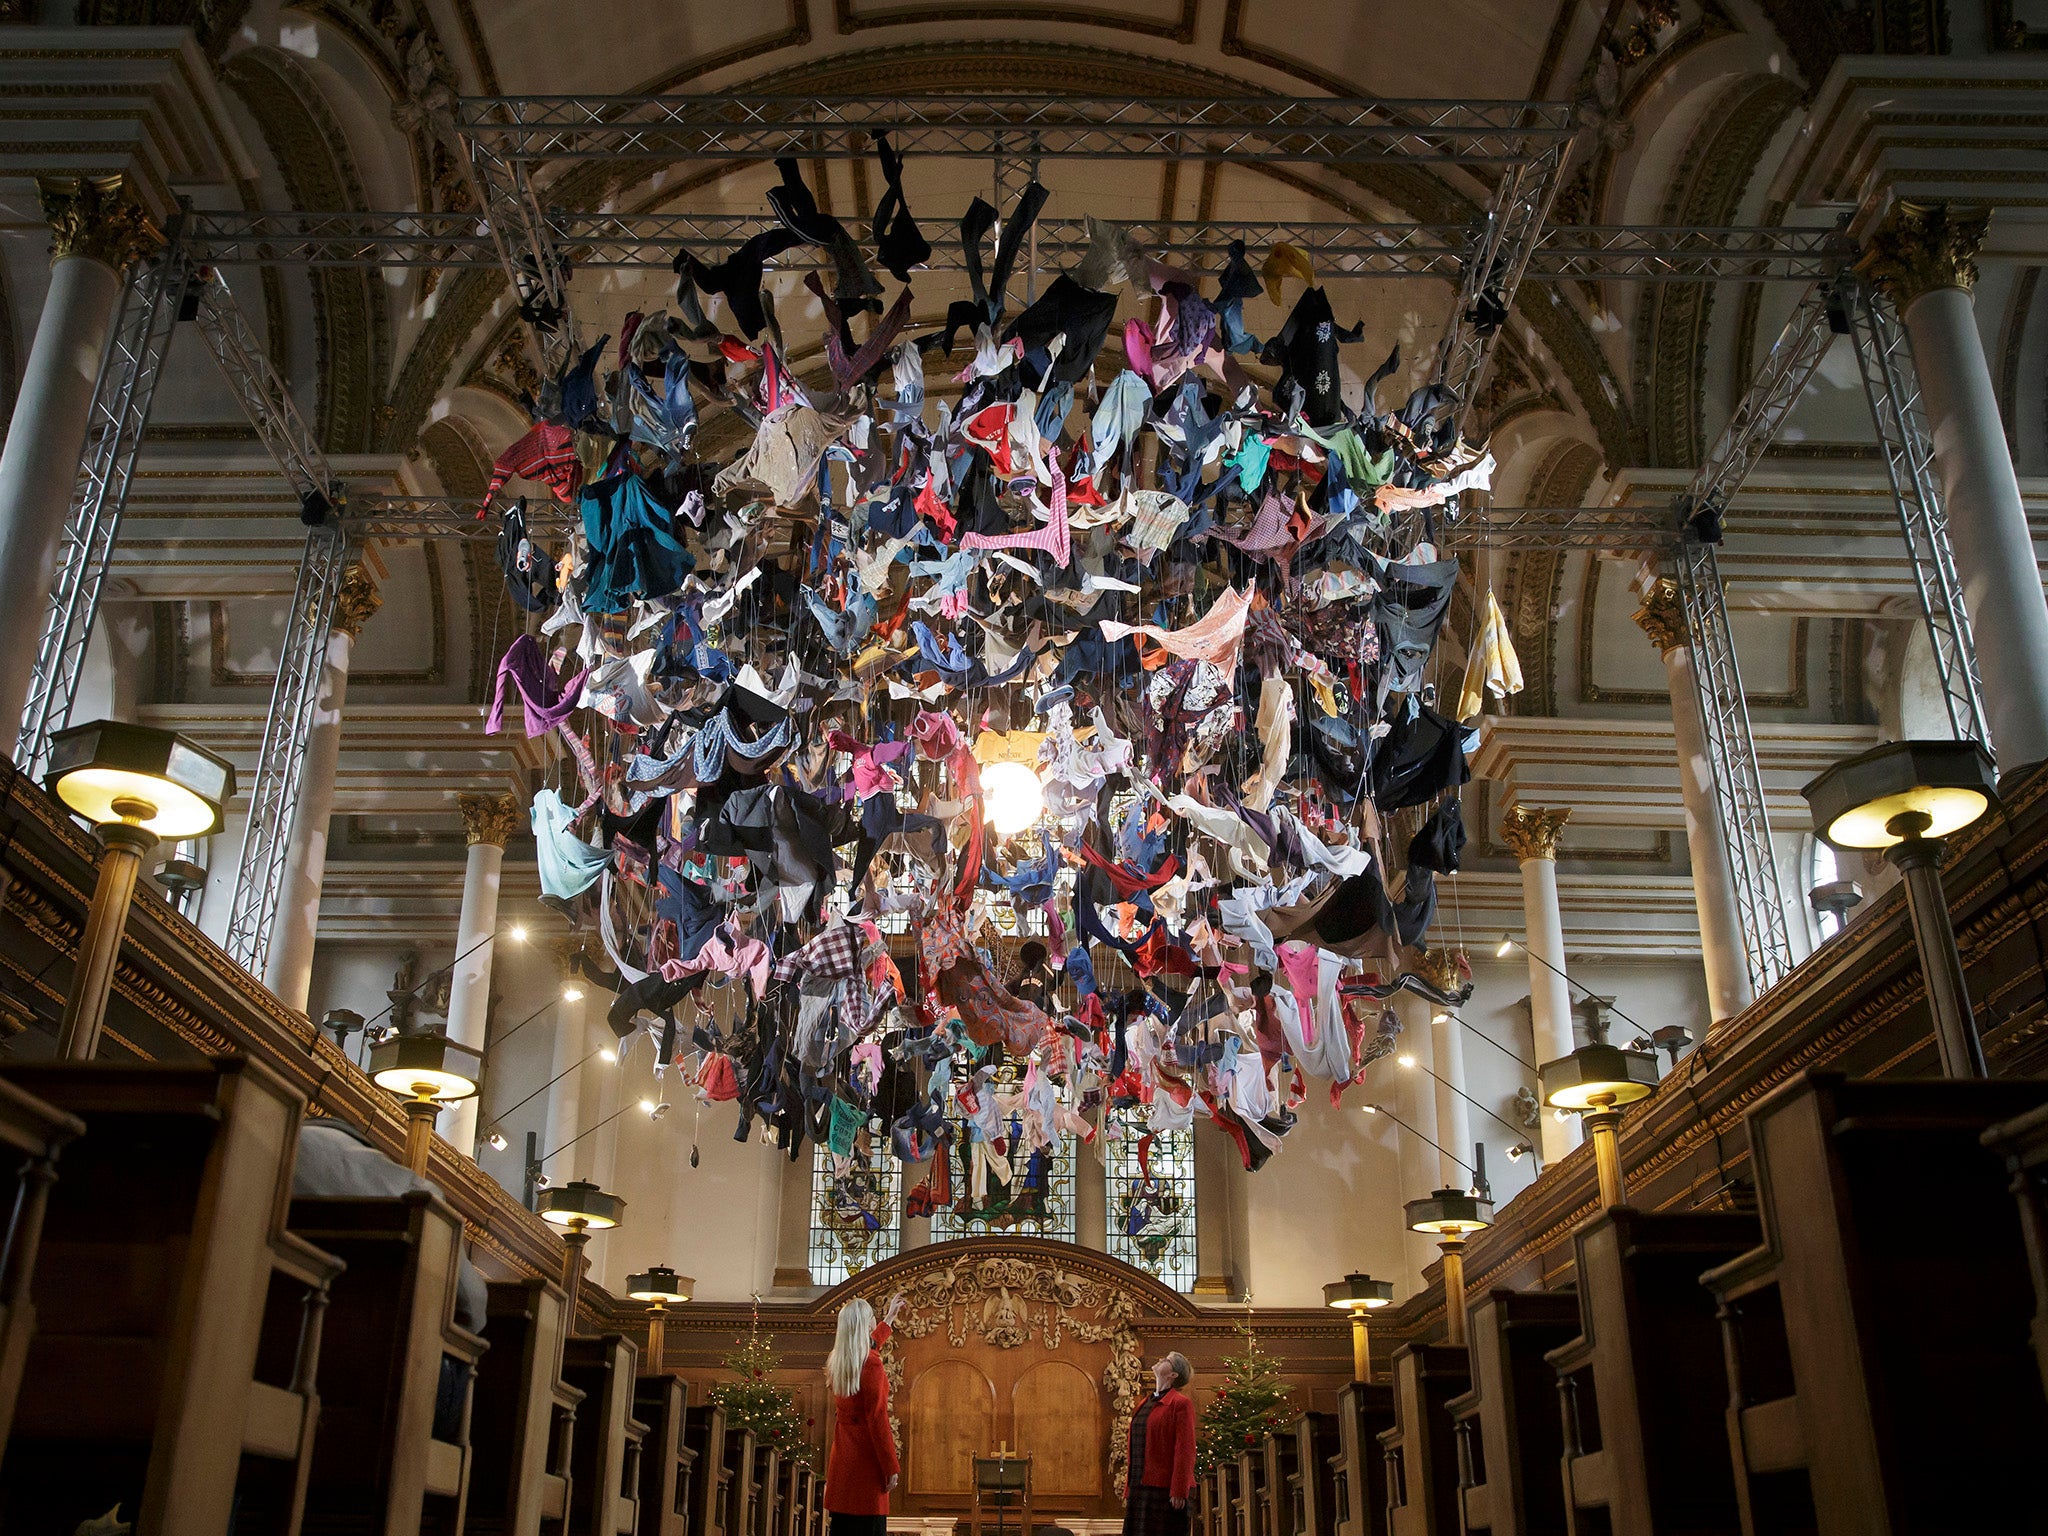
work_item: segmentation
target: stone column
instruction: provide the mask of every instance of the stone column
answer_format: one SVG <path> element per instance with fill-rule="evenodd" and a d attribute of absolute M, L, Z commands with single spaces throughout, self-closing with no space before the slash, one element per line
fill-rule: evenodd
<path fill-rule="evenodd" d="M 9 577 L 8 601 L 0 606 L 0 720 L 19 722 L 24 712 L 55 573 L 59 541 L 69 514 L 83 454 L 92 398 L 128 264 L 156 242 L 147 217 L 130 197 L 124 176 L 38 177 L 38 193 L 51 230 L 51 277 L 0 458 L 0 567 Z"/>
<path fill-rule="evenodd" d="M 1075 1241 L 1079 1246 L 1098 1252 L 1106 1251 L 1108 1212 L 1107 1173 L 1100 1136 L 1094 1143 L 1077 1143 L 1075 1149 Z"/>
<path fill-rule="evenodd" d="M 1742 1011 L 1754 1000 L 1730 856 L 1699 711 L 1693 652 L 1689 642 L 1677 582 L 1667 577 L 1648 583 L 1635 619 L 1663 655 L 1670 697 L 1689 852 L 1708 991 L 1710 1018 L 1716 1022 Z"/>
<path fill-rule="evenodd" d="M 1446 1150 L 1440 1158 L 1444 1187 L 1468 1188 L 1475 1177 L 1468 1165 L 1475 1167 L 1473 1128 L 1464 1061 L 1462 1027 L 1452 1010 L 1432 1006 L 1429 1011 L 1432 1067 L 1438 1139 Z M 1424 950 L 1418 968 L 1431 983 L 1448 992 L 1458 983 L 1458 952 L 1450 949 Z"/>
<path fill-rule="evenodd" d="M 1522 878 L 1534 1059 L 1538 1065 L 1570 1054 L 1575 1044 L 1554 859 L 1558 842 L 1570 815 L 1569 809 L 1541 809 L 1518 803 L 1506 812 L 1501 822 L 1502 840 L 1519 862 Z M 1562 1124 L 1546 1107 L 1541 1114 L 1540 1149 L 1546 1168 L 1569 1153 L 1580 1141 L 1577 1119 Z"/>
<path fill-rule="evenodd" d="M 1452 1178 L 1444 1179 L 1446 1165 L 1433 1143 L 1442 1143 L 1437 1124 L 1435 1084 L 1423 1067 L 1435 1068 L 1429 1020 L 1434 1005 L 1403 990 L 1390 1001 L 1403 1025 L 1396 1047 L 1398 1055 L 1413 1056 L 1416 1067 L 1396 1069 L 1398 1091 L 1389 1107 L 1406 1125 L 1396 1128 L 1401 1189 L 1395 1212 L 1398 1218 L 1400 1202 L 1424 1196 L 1447 1184 L 1463 1189 L 1470 1176 L 1451 1164 Z M 1404 1247 L 1412 1289 L 1422 1288 L 1424 1269 L 1436 1259 L 1433 1237 L 1408 1232 Z"/>
<path fill-rule="evenodd" d="M 547 1067 L 547 1080 L 557 1079 L 543 1096 L 543 1111 L 537 1155 L 543 1157 L 575 1141 L 581 1128 L 580 1073 L 570 1070 L 590 1052 L 589 993 L 572 965 L 578 950 L 574 942 L 556 944 L 554 951 L 562 997 L 555 1003 L 550 1058 Z"/>
<path fill-rule="evenodd" d="M 353 643 L 382 602 L 374 582 L 359 564 L 350 564 L 338 594 L 323 670 L 321 692 L 307 741 L 281 901 L 266 967 L 265 984 L 291 1009 L 303 1011 L 307 1008 L 341 743 L 342 723 Z"/>
<path fill-rule="evenodd" d="M 2002 775 L 2048 758 L 2048 606 L 1970 296 L 1989 210 L 1899 201 L 1871 240 L 1862 269 L 1894 302 L 1904 324 L 1929 428 L 1963 601 L 1972 627 L 1992 748 Z"/>
<path fill-rule="evenodd" d="M 469 843 L 451 986 L 447 1028 L 449 1038 L 481 1050 L 485 1047 L 504 843 L 527 819 L 513 795 L 458 794 L 457 800 Z M 474 1096 L 453 1106 L 446 1137 L 467 1156 L 473 1154 L 478 1118 L 478 1101 Z"/>

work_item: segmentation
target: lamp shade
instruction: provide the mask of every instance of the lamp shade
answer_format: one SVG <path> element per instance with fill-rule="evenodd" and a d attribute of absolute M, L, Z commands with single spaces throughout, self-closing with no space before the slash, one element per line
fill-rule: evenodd
<path fill-rule="evenodd" d="M 1390 1305 L 1393 1299 L 1392 1283 L 1353 1272 L 1339 1281 L 1326 1284 L 1323 1289 L 1326 1306 L 1340 1310 L 1376 1309 Z"/>
<path fill-rule="evenodd" d="M 482 1052 L 434 1033 L 397 1035 L 372 1048 L 368 1065 L 373 1080 L 386 1090 L 410 1097 L 425 1097 L 448 1103 L 475 1095 Z"/>
<path fill-rule="evenodd" d="M 541 1191 L 538 1210 L 543 1219 L 558 1226 L 580 1226 L 592 1230 L 611 1229 L 621 1224 L 625 1207 L 623 1198 L 604 1190 L 594 1183 L 578 1180 Z"/>
<path fill-rule="evenodd" d="M 1994 764 L 1983 746 L 1973 741 L 1904 741 L 1885 744 L 1836 764 L 1806 786 L 1802 792 L 1811 809 L 1816 834 L 1834 847 L 1846 849 L 1885 849 L 1906 840 L 1908 834 L 1936 840 L 1975 823 L 1996 800 Z M 1894 817 L 1919 811 L 1928 823 L 1913 835 L 1891 829 Z"/>
<path fill-rule="evenodd" d="M 1580 1046 L 1567 1056 L 1539 1065 L 1539 1083 L 1545 1103 L 1555 1108 L 1574 1110 L 1622 1106 L 1652 1094 L 1659 1080 L 1654 1053 L 1620 1048 L 1600 1041 Z"/>
<path fill-rule="evenodd" d="M 65 729 L 52 735 L 45 787 L 72 811 L 98 826 L 126 823 L 142 828 L 163 840 L 207 835 L 221 830 L 223 804 L 233 796 L 235 785 L 232 764 L 174 733 L 149 727 L 105 721 Z"/>
<path fill-rule="evenodd" d="M 645 1272 L 630 1274 L 627 1279 L 627 1294 L 630 1299 L 655 1304 L 681 1304 L 690 1301 L 693 1293 L 694 1281 L 691 1277 L 679 1276 L 671 1267 L 658 1265 Z"/>
<path fill-rule="evenodd" d="M 1493 1208 L 1491 1203 L 1463 1190 L 1447 1188 L 1437 1190 L 1427 1197 L 1409 1201 L 1405 1206 L 1405 1216 L 1410 1230 L 1423 1233 L 1444 1235 L 1468 1233 L 1485 1229 L 1492 1224 Z"/>

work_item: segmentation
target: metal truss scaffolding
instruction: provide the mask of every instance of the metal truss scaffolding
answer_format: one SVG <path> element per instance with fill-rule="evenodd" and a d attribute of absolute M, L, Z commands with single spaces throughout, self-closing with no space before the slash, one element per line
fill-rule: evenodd
<path fill-rule="evenodd" d="M 1860 279 L 1847 277 L 1837 285 L 1838 308 L 1848 312 L 1862 377 L 1901 523 L 1951 731 L 1958 738 L 1991 744 L 1974 644 L 1955 566 L 1917 379 L 1901 325 L 1889 299 Z"/>
<path fill-rule="evenodd" d="M 85 445 L 69 515 L 61 536 L 48 610 L 15 751 L 17 765 L 35 779 L 47 764 L 51 736 L 68 724 L 155 389 L 192 273 L 188 258 L 175 241 L 131 268 L 92 398 Z"/>

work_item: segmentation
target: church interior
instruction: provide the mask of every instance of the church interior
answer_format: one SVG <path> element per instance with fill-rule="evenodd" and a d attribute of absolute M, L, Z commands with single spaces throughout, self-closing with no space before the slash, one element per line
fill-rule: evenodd
<path fill-rule="evenodd" d="M 1886 1533 L 2048 1529 L 2048 815 L 2048 5 L 2025 0 L 775 0 L 0 0 L 0 570 L 0 718 L 20 718 L 0 795 L 0 1535 L 865 1536 L 827 1481 L 851 1412 L 826 1373 L 843 1312 L 871 1305 L 896 1456 L 885 1529 L 928 1536 Z M 1193 1483 L 1142 1519 L 1143 1424 L 1162 1356 L 1191 1371 Z"/>

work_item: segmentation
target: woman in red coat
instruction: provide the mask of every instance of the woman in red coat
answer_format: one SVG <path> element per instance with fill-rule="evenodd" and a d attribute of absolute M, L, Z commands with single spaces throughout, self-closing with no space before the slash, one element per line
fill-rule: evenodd
<path fill-rule="evenodd" d="M 826 1477 L 825 1506 L 831 1518 L 831 1536 L 885 1536 L 889 1494 L 898 1481 L 899 1461 L 889 1417 L 887 1381 L 879 1352 L 904 1304 L 903 1295 L 892 1298 L 884 1320 L 878 1327 L 870 1303 L 857 1297 L 839 1312 L 835 1341 L 826 1366 L 829 1387 L 835 1399 L 835 1421 Z"/>
<path fill-rule="evenodd" d="M 1184 1391 L 1193 1374 L 1186 1357 L 1172 1351 L 1152 1365 L 1155 1391 L 1138 1402 L 1131 1421 L 1124 1536 L 1184 1536 L 1188 1529 L 1187 1503 L 1194 1483 L 1196 1412 Z"/>

